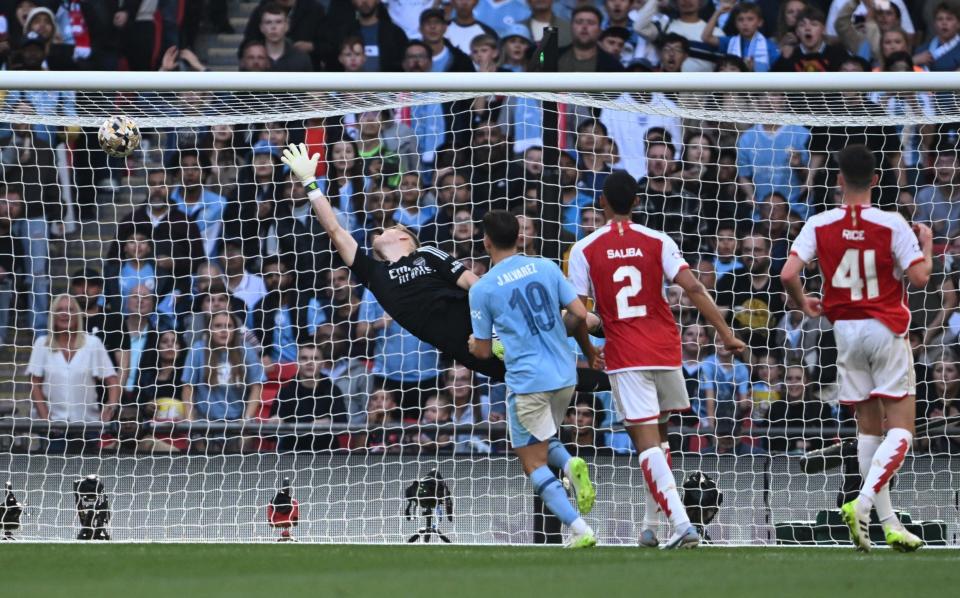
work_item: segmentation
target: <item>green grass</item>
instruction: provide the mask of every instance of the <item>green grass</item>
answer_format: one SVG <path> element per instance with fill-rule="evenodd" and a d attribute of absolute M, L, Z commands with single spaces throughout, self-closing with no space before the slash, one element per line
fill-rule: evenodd
<path fill-rule="evenodd" d="M 16 597 L 119 596 L 126 598 L 246 597 L 341 596 L 433 596 L 502 598 L 575 596 L 587 598 L 694 596 L 704 598 L 759 596 L 778 598 L 801 596 L 808 598 L 841 596 L 918 598 L 956 596 L 960 585 L 960 552 L 932 549 L 907 555 L 879 549 L 866 556 L 849 549 L 711 548 L 671 553 L 628 547 L 570 551 L 550 548 L 432 546 L 209 545 L 157 544 L 51 545 L 0 543 L 0 595 Z"/>

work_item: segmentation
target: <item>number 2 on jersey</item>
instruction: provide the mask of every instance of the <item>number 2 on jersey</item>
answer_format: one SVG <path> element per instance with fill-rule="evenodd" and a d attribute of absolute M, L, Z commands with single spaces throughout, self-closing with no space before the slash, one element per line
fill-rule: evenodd
<path fill-rule="evenodd" d="M 630 300 L 638 295 L 642 288 L 642 281 L 641 272 L 634 266 L 625 265 L 618 268 L 613 275 L 613 281 L 617 284 L 626 280 L 629 284 L 620 289 L 616 295 L 617 315 L 618 319 L 624 319 L 642 317 L 646 317 L 647 313 L 647 308 L 643 305 L 636 306 L 630 305 Z"/>
<path fill-rule="evenodd" d="M 876 251 L 871 249 L 863 250 L 862 261 L 863 267 L 861 271 L 860 249 L 847 249 L 833 276 L 831 283 L 834 288 L 845 288 L 850 290 L 850 297 L 852 301 L 863 300 L 864 278 L 866 282 L 866 293 L 867 299 L 873 299 L 879 296 L 879 286 L 876 267 Z"/>

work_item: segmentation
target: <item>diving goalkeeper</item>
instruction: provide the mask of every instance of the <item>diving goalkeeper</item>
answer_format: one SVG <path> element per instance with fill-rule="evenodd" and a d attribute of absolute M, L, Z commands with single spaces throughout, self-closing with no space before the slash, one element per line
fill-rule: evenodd
<path fill-rule="evenodd" d="M 361 248 L 351 234 L 341 227 L 327 199 L 316 183 L 315 175 L 319 154 L 309 156 L 304 144 L 291 144 L 283 153 L 282 160 L 302 182 L 319 220 L 344 263 L 397 323 L 416 337 L 434 346 L 446 356 L 499 382 L 505 379 L 505 363 L 497 357 L 479 359 L 468 352 L 468 340 L 472 330 L 467 290 L 480 278 L 449 255 L 435 247 L 421 246 L 415 235 L 403 225 L 388 228 L 373 239 L 372 255 Z M 577 390 L 592 391 L 609 389 L 609 382 L 600 370 L 582 370 Z"/>

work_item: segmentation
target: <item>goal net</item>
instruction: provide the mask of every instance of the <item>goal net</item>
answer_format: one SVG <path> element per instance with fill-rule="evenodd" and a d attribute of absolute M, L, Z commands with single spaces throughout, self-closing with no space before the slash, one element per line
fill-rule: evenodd
<path fill-rule="evenodd" d="M 693 409 L 670 420 L 670 449 L 678 486 L 698 470 L 715 482 L 723 501 L 704 533 L 717 544 L 829 544 L 847 541 L 836 507 L 840 496 L 857 488 L 856 461 L 835 456 L 808 470 L 802 454 L 856 437 L 852 413 L 837 403 L 836 347 L 829 321 L 806 318 L 787 301 L 777 275 L 804 220 L 838 202 L 835 153 L 849 144 L 866 143 L 878 162 L 877 206 L 934 228 L 935 270 L 926 289 L 908 289 L 918 397 L 916 442 L 892 488 L 893 502 L 905 522 L 932 544 L 957 544 L 960 377 L 957 277 L 960 225 L 957 81 L 904 73 L 870 76 L 704 76 L 700 79 L 478 76 L 473 90 L 444 77 L 366 79 L 367 88 L 318 75 L 302 80 L 229 77 L 181 80 L 143 75 L 137 88 L 18 74 L 0 93 L 0 472 L 24 508 L 15 537 L 38 541 L 72 541 L 80 531 L 75 483 L 95 473 L 109 502 L 111 536 L 124 541 L 275 541 L 267 507 L 286 483 L 298 509 L 294 538 L 311 542 L 402 543 L 433 526 L 455 543 L 516 544 L 557 540 L 555 520 L 538 516 L 532 489 L 508 447 L 504 384 L 452 362 L 402 328 L 343 265 L 279 154 L 288 143 L 304 143 L 321 157 L 316 176 L 341 222 L 364 251 L 385 227 L 402 225 L 481 276 L 491 267 L 482 246 L 481 218 L 488 209 L 512 209 L 521 220 L 519 250 L 565 264 L 570 245 L 604 224 L 599 192 L 609 171 L 626 170 L 640 182 L 635 221 L 670 235 L 750 350 L 737 359 L 723 353 L 678 287 L 663 286 L 683 337 L 684 374 Z M 605 544 L 636 544 L 643 517 L 642 473 L 609 392 L 577 393 L 559 435 L 571 453 L 586 457 L 598 488 L 597 505 L 587 518 Z M 96 129 L 110 115 L 126 115 L 138 124 L 142 141 L 128 158 L 109 157 L 99 147 Z M 821 287 L 813 268 L 804 282 L 810 293 Z M 453 298 L 424 296 L 424 311 Z M 271 513 L 287 513 L 282 496 Z M 452 502 L 433 480 L 440 474 Z M 661 515 L 658 536 L 670 533 Z"/>

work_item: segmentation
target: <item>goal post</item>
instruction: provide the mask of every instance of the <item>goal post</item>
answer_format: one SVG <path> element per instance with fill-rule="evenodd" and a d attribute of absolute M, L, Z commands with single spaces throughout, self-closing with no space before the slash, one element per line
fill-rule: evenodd
<path fill-rule="evenodd" d="M 678 74 L 530 73 L 422 74 L 9 72 L 0 81 L 0 236 L 0 383 L 0 472 L 25 508 L 17 536 L 32 541 L 72 541 L 79 527 L 72 483 L 97 473 L 110 500 L 112 537 L 124 541 L 252 542 L 277 540 L 265 510 L 287 477 L 300 511 L 293 537 L 308 542 L 403 543 L 425 527 L 425 501 L 408 501 L 408 491 L 435 470 L 442 475 L 454 505 L 450 514 L 441 500 L 434 524 L 458 544 L 521 544 L 533 542 L 532 490 L 508 446 L 504 386 L 451 362 L 401 328 L 344 268 L 279 156 L 286 143 L 305 143 L 322 157 L 317 175 L 341 222 L 366 251 L 379 229 L 399 223 L 481 275 L 490 267 L 482 247 L 481 218 L 488 209 L 508 208 L 521 218 L 520 249 L 564 265 L 572 243 L 604 224 L 599 191 L 608 172 L 625 169 L 641 183 L 635 221 L 670 234 L 750 350 L 737 360 L 722 354 L 677 287 L 663 285 L 684 341 L 684 374 L 694 410 L 672 417 L 670 443 L 678 485 L 697 470 L 715 480 L 724 500 L 705 533 L 718 545 L 834 544 L 846 541 L 835 503 L 855 483 L 849 457 L 829 457 L 825 471 L 810 469 L 802 454 L 856 437 L 852 414 L 837 403 L 836 347 L 829 321 L 803 317 L 787 303 L 776 276 L 803 221 L 838 202 L 834 154 L 849 143 L 865 143 L 878 162 L 877 204 L 935 229 L 935 269 L 927 289 L 908 289 L 918 386 L 918 438 L 892 489 L 894 508 L 931 544 L 956 546 L 960 395 L 958 286 L 960 154 L 960 75 L 953 73 L 686 73 Z M 609 393 L 578 394 L 560 432 L 562 441 L 587 459 L 598 486 L 597 507 L 587 518 L 604 544 L 636 544 L 643 513 L 642 475 Z M 97 146 L 96 129 L 112 114 L 136 121 L 144 141 L 128 158 L 110 158 Z M 79 321 L 87 331 L 76 361 L 66 361 L 57 340 Z M 544 105 L 556 106 L 557 135 L 544 135 Z M 821 281 L 812 269 L 805 274 L 808 291 L 817 292 Z M 553 152 L 544 152 L 543 139 L 559 139 Z"/>

